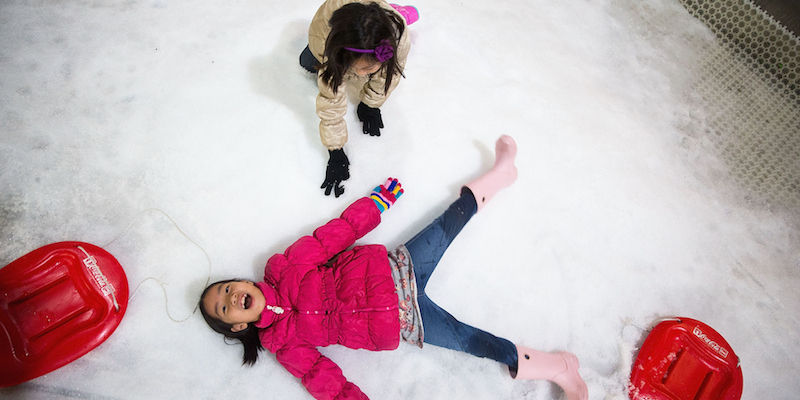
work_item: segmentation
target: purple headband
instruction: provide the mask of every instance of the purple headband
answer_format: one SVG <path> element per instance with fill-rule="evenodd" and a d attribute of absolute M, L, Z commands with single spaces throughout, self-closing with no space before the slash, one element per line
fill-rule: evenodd
<path fill-rule="evenodd" d="M 344 49 L 350 51 L 358 53 L 365 53 L 363 54 L 373 53 L 378 61 L 382 63 L 388 60 L 393 57 L 394 53 L 394 49 L 389 40 L 385 39 L 380 41 L 380 44 L 374 49 L 361 49 L 348 47 L 344 47 Z"/>

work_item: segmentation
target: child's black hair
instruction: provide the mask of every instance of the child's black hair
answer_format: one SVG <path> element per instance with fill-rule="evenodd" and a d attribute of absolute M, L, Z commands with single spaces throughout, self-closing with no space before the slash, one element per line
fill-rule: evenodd
<path fill-rule="evenodd" d="M 396 53 L 389 59 L 381 64 L 386 73 L 384 92 L 389 90 L 394 75 L 404 76 L 402 69 L 397 61 L 397 51 L 399 40 L 404 32 L 404 25 L 401 17 L 373 2 L 368 4 L 354 3 L 349 3 L 334 11 L 329 22 L 331 29 L 326 42 L 323 56 L 326 61 L 320 68 L 322 80 L 336 93 L 343 80 L 345 74 L 352 65 L 354 61 L 362 57 L 370 57 L 376 62 L 374 55 L 358 53 L 343 49 L 349 47 L 361 49 L 375 49 L 382 40 L 388 40 Z"/>
<path fill-rule="evenodd" d="M 199 306 L 202 315 L 207 324 L 215 331 L 223 335 L 228 338 L 239 340 L 244 347 L 243 360 L 243 365 L 252 366 L 257 361 L 259 351 L 264 350 L 258 335 L 258 329 L 253 323 L 249 323 L 246 329 L 236 332 L 232 331 L 232 324 L 225 323 L 209 315 L 203 306 L 203 300 L 212 286 L 232 282 L 243 281 L 239 279 L 231 279 L 213 283 L 206 288 L 200 297 Z"/>

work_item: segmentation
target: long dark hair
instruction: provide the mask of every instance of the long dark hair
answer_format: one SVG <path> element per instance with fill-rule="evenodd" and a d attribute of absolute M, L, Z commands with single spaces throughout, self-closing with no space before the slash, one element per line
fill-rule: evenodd
<path fill-rule="evenodd" d="M 388 91 L 395 74 L 403 76 L 403 72 L 397 61 L 397 51 L 398 43 L 404 32 L 404 24 L 400 17 L 393 12 L 385 9 L 373 2 L 369 4 L 349 3 L 334 11 L 329 22 L 331 30 L 327 38 L 323 55 L 326 62 L 320 67 L 323 71 L 321 75 L 322 79 L 336 93 L 343 80 L 345 74 L 356 59 L 363 57 L 372 57 L 373 61 L 378 62 L 374 55 L 358 53 L 347 50 L 343 47 L 349 47 L 361 49 L 375 49 L 382 40 L 388 40 L 395 52 L 394 56 L 381 64 L 386 71 L 386 77 L 384 91 Z"/>
<path fill-rule="evenodd" d="M 199 308 L 203 317 L 206 322 L 212 329 L 228 338 L 239 340 L 244 347 L 243 360 L 243 365 L 253 366 L 258 358 L 258 353 L 264 349 L 259 339 L 257 327 L 253 323 L 249 323 L 246 329 L 236 332 L 232 332 L 233 325 L 225 323 L 209 315 L 203 306 L 203 300 L 212 286 L 231 282 L 242 281 L 237 279 L 231 279 L 213 283 L 206 288 L 200 297 Z"/>

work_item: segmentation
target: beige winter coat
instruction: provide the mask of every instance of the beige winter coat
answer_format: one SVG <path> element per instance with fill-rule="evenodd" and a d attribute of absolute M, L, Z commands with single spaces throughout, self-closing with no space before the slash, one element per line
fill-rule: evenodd
<path fill-rule="evenodd" d="M 342 84 L 334 95 L 332 88 L 322 81 L 318 73 L 318 84 L 320 91 L 316 101 L 316 112 L 321 120 L 319 128 L 322 142 L 328 149 L 332 150 L 342 148 L 347 141 L 347 127 L 343 118 L 347 111 L 346 88 L 348 84 L 362 86 L 359 96 L 360 101 L 371 107 L 376 108 L 382 106 L 385 101 L 400 81 L 400 75 L 393 77 L 389 90 L 384 93 L 385 81 L 385 71 L 381 71 L 370 76 L 359 76 L 350 70 L 345 76 Z M 323 58 L 324 48 L 330 29 L 328 22 L 333 12 L 346 4 L 356 2 L 367 4 L 374 2 L 398 15 L 406 28 L 399 42 L 395 54 L 399 66 L 404 69 L 410 46 L 410 41 L 405 19 L 384 0 L 327 0 L 318 10 L 313 19 L 309 28 L 309 48 L 312 53 L 322 64 L 325 60 Z"/>

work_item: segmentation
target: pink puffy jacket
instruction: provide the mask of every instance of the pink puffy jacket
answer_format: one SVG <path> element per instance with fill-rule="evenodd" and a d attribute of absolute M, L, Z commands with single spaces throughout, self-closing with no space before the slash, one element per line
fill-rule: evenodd
<path fill-rule="evenodd" d="M 354 349 L 389 350 L 397 348 L 400 340 L 399 333 L 398 299 L 392 278 L 386 248 L 380 245 L 361 246 L 345 251 L 350 245 L 380 224 L 380 213 L 373 201 L 366 197 L 358 200 L 348 207 L 341 216 L 316 229 L 312 236 L 301 237 L 282 254 L 275 254 L 268 260 L 265 271 L 265 281 L 257 283 L 266 297 L 267 306 L 257 324 L 262 345 L 271 352 L 275 353 L 278 361 L 293 375 L 301 379 L 303 384 L 316 399 L 368 399 L 355 384 L 348 382 L 337 365 L 318 351 L 316 347 L 338 344 Z"/>

